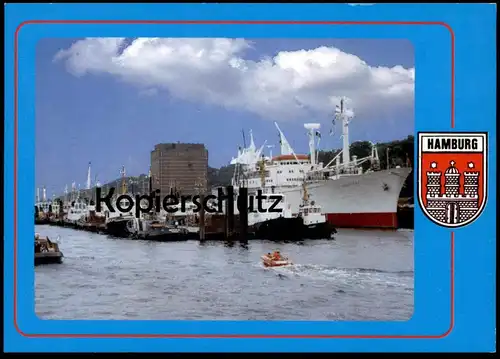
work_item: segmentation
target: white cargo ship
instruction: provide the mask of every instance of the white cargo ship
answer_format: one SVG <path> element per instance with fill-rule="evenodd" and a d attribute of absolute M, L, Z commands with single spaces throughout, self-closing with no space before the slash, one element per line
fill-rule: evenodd
<path fill-rule="evenodd" d="M 320 205 L 328 220 L 336 227 L 367 228 L 397 228 L 397 206 L 400 193 L 406 179 L 411 172 L 411 168 L 398 166 L 394 168 L 380 169 L 377 147 L 372 145 L 371 155 L 365 158 L 350 157 L 349 126 L 353 112 L 345 108 L 345 100 L 341 99 L 340 106 L 336 106 L 335 118 L 342 123 L 343 150 L 326 165 L 318 161 L 317 143 L 320 139 L 319 132 L 320 124 L 313 123 L 303 124 L 308 131 L 310 154 L 296 154 L 276 122 L 275 124 L 280 136 L 280 154 L 276 156 L 264 156 L 263 151 L 265 144 L 258 149 L 251 134 L 249 147 L 238 151 L 238 156 L 231 161 L 235 168 L 232 184 L 235 188 L 243 186 L 248 188 L 249 194 L 256 193 L 259 188 L 265 193 L 280 193 L 286 196 L 286 201 L 291 207 L 293 215 L 298 215 L 302 198 L 301 191 L 305 180 L 310 197 Z M 367 171 L 363 171 L 362 164 L 368 160 L 371 165 Z"/>

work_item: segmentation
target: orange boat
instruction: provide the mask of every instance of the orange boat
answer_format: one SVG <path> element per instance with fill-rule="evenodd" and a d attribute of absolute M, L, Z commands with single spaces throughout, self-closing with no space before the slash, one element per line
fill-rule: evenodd
<path fill-rule="evenodd" d="M 281 258 L 281 260 L 275 260 L 268 256 L 268 255 L 264 255 L 260 257 L 263 261 L 264 266 L 269 267 L 276 267 L 292 265 L 293 264 L 288 258 L 284 257 Z"/>

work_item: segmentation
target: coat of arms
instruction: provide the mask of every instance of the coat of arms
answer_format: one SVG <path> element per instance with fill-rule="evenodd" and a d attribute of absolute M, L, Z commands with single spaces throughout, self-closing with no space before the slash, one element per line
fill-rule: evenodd
<path fill-rule="evenodd" d="M 418 194 L 420 206 L 427 217 L 435 223 L 441 226 L 453 228 L 468 225 L 478 218 L 484 209 L 487 197 L 487 133 L 436 132 L 418 133 L 418 152 L 419 156 L 418 177 Z"/>

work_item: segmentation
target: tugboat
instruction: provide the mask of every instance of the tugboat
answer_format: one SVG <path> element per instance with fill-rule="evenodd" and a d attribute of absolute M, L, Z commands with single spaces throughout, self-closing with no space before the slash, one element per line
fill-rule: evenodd
<path fill-rule="evenodd" d="M 303 220 L 297 217 L 293 217 L 284 195 L 274 193 L 273 196 L 277 197 L 281 197 L 280 204 L 276 208 L 282 207 L 280 212 L 268 212 L 268 208 L 274 205 L 275 200 L 264 199 L 262 206 L 266 211 L 262 213 L 256 212 L 250 212 L 248 216 L 249 228 L 249 232 L 254 233 L 255 238 L 277 241 L 298 241 L 302 240 Z"/>
<path fill-rule="evenodd" d="M 58 264 L 62 263 L 63 259 L 63 253 L 61 252 L 57 243 L 50 241 L 48 237 L 42 237 L 37 233 L 35 236 L 35 255 L 34 262 L 35 266 L 43 264 Z"/>
<path fill-rule="evenodd" d="M 266 187 L 265 175 L 266 171 L 266 162 L 264 157 L 258 164 L 261 183 L 261 189 L 263 193 L 272 195 L 264 199 L 262 205 L 264 212 L 253 211 L 248 213 L 248 218 L 249 232 L 253 234 L 255 238 L 277 241 L 298 241 L 302 240 L 302 232 L 303 222 L 301 218 L 293 217 L 290 206 L 286 199 L 285 195 L 281 193 L 275 193 L 275 187 Z M 280 198 L 279 204 L 275 206 L 275 199 Z M 273 207 L 280 212 L 269 212 Z M 235 203 L 235 210 L 239 212 L 237 209 L 237 203 Z M 254 202 L 254 207 L 257 205 Z"/>
<path fill-rule="evenodd" d="M 127 238 L 135 236 L 141 229 L 139 225 L 140 223 L 139 219 L 135 217 L 135 206 L 140 204 L 133 202 L 134 195 L 128 192 L 126 178 L 125 166 L 123 166 L 120 172 L 122 181 L 121 186 L 121 195 L 129 195 L 132 201 L 130 204 L 128 199 L 120 199 L 120 208 L 130 208 L 129 212 L 125 213 L 120 213 L 115 207 L 112 213 L 111 209 L 106 207 L 104 212 L 105 216 L 105 225 L 107 234 L 113 236 L 121 238 Z M 116 203 L 117 197 L 111 200 Z"/>
<path fill-rule="evenodd" d="M 82 222 L 88 212 L 88 205 L 86 201 L 78 196 L 75 200 L 71 202 L 71 206 L 66 216 L 65 223 L 69 225 L 75 226 Z"/>
<path fill-rule="evenodd" d="M 309 201 L 310 194 L 309 196 L 307 189 L 306 182 L 303 182 L 303 195 L 302 202 L 299 207 L 299 216 L 303 221 L 302 237 L 306 239 L 332 239 L 334 234 L 337 232 L 333 225 L 327 221 L 326 215 L 322 213 L 322 209 L 321 206 L 313 201 Z"/>

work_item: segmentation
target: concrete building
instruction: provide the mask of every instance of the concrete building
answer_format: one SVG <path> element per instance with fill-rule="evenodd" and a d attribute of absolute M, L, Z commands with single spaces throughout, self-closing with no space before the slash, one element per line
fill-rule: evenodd
<path fill-rule="evenodd" d="M 172 188 L 182 195 L 192 195 L 197 194 L 200 188 L 206 193 L 207 189 L 208 152 L 203 144 L 173 143 L 164 143 L 162 144 L 157 144 L 151 154 L 151 170 L 153 190 L 160 189 L 162 197 L 168 195 Z"/>

